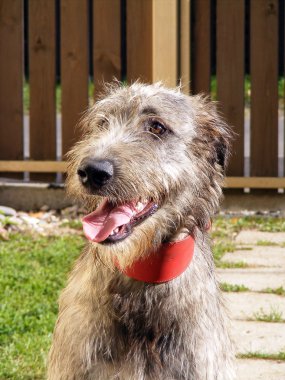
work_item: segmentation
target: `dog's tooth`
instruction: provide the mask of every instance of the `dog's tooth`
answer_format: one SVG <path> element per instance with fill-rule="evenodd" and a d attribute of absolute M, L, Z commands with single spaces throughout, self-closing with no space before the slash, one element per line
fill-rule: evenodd
<path fill-rule="evenodd" d="M 143 210 L 144 206 L 144 205 L 142 202 L 138 202 L 136 205 L 136 210 L 139 212 Z"/>

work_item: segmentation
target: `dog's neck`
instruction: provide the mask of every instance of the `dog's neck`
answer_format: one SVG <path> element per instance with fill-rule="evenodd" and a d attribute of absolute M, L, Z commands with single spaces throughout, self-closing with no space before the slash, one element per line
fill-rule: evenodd
<path fill-rule="evenodd" d="M 195 228 L 190 235 L 189 230 L 183 228 L 174 235 L 171 240 L 162 244 L 159 249 L 148 254 L 146 258 L 137 260 L 133 264 L 122 271 L 123 274 L 133 279 L 147 283 L 159 284 L 160 283 L 168 282 L 180 276 L 188 267 L 193 259 L 195 244 Z M 211 227 L 211 220 L 209 220 L 205 227 L 204 231 L 209 231 Z M 120 266 L 115 261 L 115 266 L 121 271 Z"/>
<path fill-rule="evenodd" d="M 158 250 L 150 253 L 146 258 L 135 261 L 132 265 L 123 271 L 124 275 L 139 281 L 156 284 L 170 281 L 181 275 L 189 266 L 193 258 L 195 241 L 193 237 L 189 235 L 180 240 L 172 241 L 174 242 L 163 243 Z M 120 270 L 119 264 L 115 263 L 118 269 Z"/>

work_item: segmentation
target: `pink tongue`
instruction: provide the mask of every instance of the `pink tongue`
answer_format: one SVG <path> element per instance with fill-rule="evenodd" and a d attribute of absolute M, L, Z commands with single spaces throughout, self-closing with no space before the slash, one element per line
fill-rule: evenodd
<path fill-rule="evenodd" d="M 84 232 L 86 237 L 90 240 L 96 242 L 100 242 L 105 240 L 112 232 L 116 228 L 125 224 L 129 223 L 132 217 L 135 213 L 135 203 L 133 202 L 115 207 L 109 204 L 106 199 L 95 211 L 89 214 L 82 219 L 83 227 Z"/>

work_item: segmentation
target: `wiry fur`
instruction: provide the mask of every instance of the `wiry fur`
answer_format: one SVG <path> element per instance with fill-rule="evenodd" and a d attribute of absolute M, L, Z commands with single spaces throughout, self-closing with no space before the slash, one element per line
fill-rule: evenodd
<path fill-rule="evenodd" d="M 89 110 L 82 121 L 84 136 L 69 154 L 68 188 L 70 194 L 86 205 L 90 212 L 96 208 L 103 196 L 118 204 L 135 199 L 153 199 L 159 206 L 158 211 L 134 229 L 131 235 L 124 240 L 112 245 L 88 243 L 73 269 L 67 286 L 60 298 L 60 310 L 50 354 L 48 376 L 49 380 L 132 380 L 229 380 L 234 379 L 233 360 L 231 345 L 227 331 L 220 291 L 215 278 L 215 270 L 206 227 L 219 204 L 224 168 L 227 161 L 231 133 L 217 112 L 215 105 L 202 96 L 188 97 L 176 90 L 169 90 L 159 84 L 147 85 L 136 83 L 129 87 L 110 86 L 105 97 Z M 123 268 L 157 248 L 162 242 L 179 239 L 190 234 L 195 236 L 195 248 L 193 261 L 186 271 L 176 279 L 160 285 L 147 284 L 130 279 L 113 267 L 115 258 Z M 112 160 L 115 167 L 115 178 L 100 192 L 92 194 L 85 190 L 76 175 L 80 163 L 87 157 Z M 172 131 L 160 137 L 153 136 L 146 127 L 155 117 Z"/>

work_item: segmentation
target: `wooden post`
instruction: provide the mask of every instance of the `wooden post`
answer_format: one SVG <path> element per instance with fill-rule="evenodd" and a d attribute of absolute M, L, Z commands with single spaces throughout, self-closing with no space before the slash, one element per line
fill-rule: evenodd
<path fill-rule="evenodd" d="M 239 176 L 243 176 L 244 166 L 244 47 L 244 19 L 245 17 L 244 0 L 217 0 L 217 89 L 218 99 L 220 103 L 221 109 L 227 121 L 233 128 L 236 133 L 233 143 L 232 155 L 227 173 L 228 175 Z"/>
<path fill-rule="evenodd" d="M 196 94 L 201 92 L 206 93 L 210 92 L 211 79 L 210 75 L 211 75 L 210 35 L 211 11 L 211 0 L 194 0 L 193 9 L 194 16 L 193 35 L 193 47 L 192 52 L 193 56 L 192 65 L 192 80 L 191 84 L 192 92 Z"/>
<path fill-rule="evenodd" d="M 61 75 L 62 97 L 62 146 L 63 156 L 80 137 L 79 128 L 76 128 L 78 122 L 83 113 L 86 109 L 88 105 L 88 22 L 87 17 L 88 13 L 87 4 L 87 0 L 61 0 Z"/>
<path fill-rule="evenodd" d="M 93 48 L 94 81 L 95 87 L 95 97 L 96 99 L 102 90 L 103 82 L 111 82 L 114 78 L 121 80 L 122 61 L 121 52 L 121 0 L 94 0 L 93 5 Z"/>
<path fill-rule="evenodd" d="M 0 159 L 11 160 L 23 159 L 23 100 L 22 96 L 23 90 L 23 7 L 22 1 L 16 0 L 0 0 L 0 94 Z"/>
<path fill-rule="evenodd" d="M 29 69 L 30 78 L 30 158 L 36 160 L 52 160 L 56 158 L 56 114 L 55 91 L 55 2 L 50 0 L 29 0 L 29 54 L 30 70 Z M 48 181 L 53 181 L 55 177 L 40 176 L 32 178 Z"/>
<path fill-rule="evenodd" d="M 251 63 L 251 82 L 252 86 L 251 91 L 251 176 L 277 176 L 278 172 L 278 0 L 252 0 L 251 3 Z"/>
<path fill-rule="evenodd" d="M 177 85 L 177 20 L 177 0 L 127 0 L 127 76 L 128 82 L 132 82 L 138 79 L 149 83 L 161 81 L 167 86 L 173 87 Z"/>

